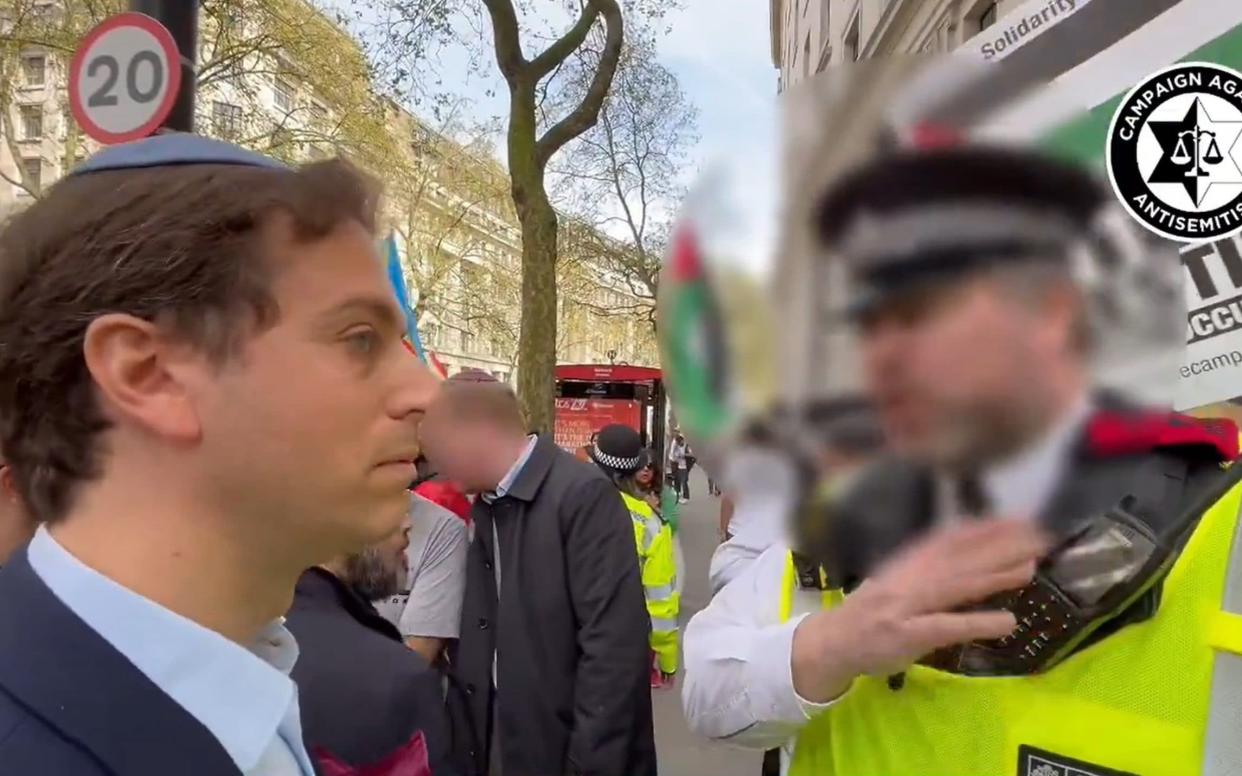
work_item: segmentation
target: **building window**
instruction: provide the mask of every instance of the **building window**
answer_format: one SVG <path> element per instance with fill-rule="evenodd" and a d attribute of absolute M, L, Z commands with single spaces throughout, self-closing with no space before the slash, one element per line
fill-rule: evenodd
<path fill-rule="evenodd" d="M 425 344 L 433 348 L 439 348 L 441 341 L 441 325 L 432 323 L 424 326 L 425 332 L 424 336 L 426 341 Z"/>
<path fill-rule="evenodd" d="M 25 86 L 37 87 L 45 85 L 46 81 L 46 57 L 39 55 L 33 55 L 22 58 L 23 81 Z"/>
<path fill-rule="evenodd" d="M 230 138 L 236 137 L 241 132 L 242 114 L 242 107 L 221 101 L 214 101 L 212 108 L 212 119 L 214 132 L 221 137 Z"/>
<path fill-rule="evenodd" d="M 819 70 L 821 71 L 827 66 L 831 53 L 831 28 L 830 21 L 831 17 L 829 4 L 825 3 L 820 6 L 820 28 L 819 35 L 820 55 Z"/>
<path fill-rule="evenodd" d="M 978 30 L 983 31 L 996 23 L 998 11 L 998 3 L 994 0 L 986 3 L 980 12 L 978 18 Z"/>
<path fill-rule="evenodd" d="M 38 140 L 43 138 L 43 112 L 42 105 L 27 105 L 20 108 L 22 135 L 23 140 Z"/>
<path fill-rule="evenodd" d="M 32 193 L 36 194 L 40 192 L 42 187 L 42 159 L 37 157 L 24 159 L 22 163 L 26 176 L 26 181 Z"/>
<path fill-rule="evenodd" d="M 843 42 L 845 59 L 847 61 L 858 61 L 859 57 L 859 45 L 860 41 L 859 22 L 859 16 L 856 14 L 850 24 Z"/>
<path fill-rule="evenodd" d="M 293 110 L 295 101 L 295 89 L 292 83 L 286 79 L 280 77 L 276 77 L 273 84 L 274 98 L 275 103 L 278 108 L 284 111 L 289 112 Z"/>
<path fill-rule="evenodd" d="M 461 348 L 463 353 L 471 353 L 475 352 L 475 336 L 472 332 L 463 330 L 461 333 Z"/>

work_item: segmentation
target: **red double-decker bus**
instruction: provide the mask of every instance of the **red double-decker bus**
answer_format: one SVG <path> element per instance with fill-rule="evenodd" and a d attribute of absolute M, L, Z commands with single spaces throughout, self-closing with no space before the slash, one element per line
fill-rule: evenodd
<path fill-rule="evenodd" d="M 594 433 L 604 426 L 614 423 L 621 423 L 638 430 L 644 444 L 660 458 L 664 455 L 667 403 L 661 369 L 623 365 L 578 364 L 557 366 L 556 371 L 556 395 L 555 440 L 558 445 L 573 453 L 588 443 Z"/>

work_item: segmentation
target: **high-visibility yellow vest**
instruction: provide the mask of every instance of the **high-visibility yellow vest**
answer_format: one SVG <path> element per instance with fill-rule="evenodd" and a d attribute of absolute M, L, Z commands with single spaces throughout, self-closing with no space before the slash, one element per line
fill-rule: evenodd
<path fill-rule="evenodd" d="M 649 504 L 622 492 L 622 497 L 632 517 L 644 591 L 652 628 L 650 640 L 661 671 L 668 673 L 676 673 L 679 663 L 678 622 L 680 596 L 676 589 L 677 582 L 675 552 L 671 527 L 658 516 Z"/>
<path fill-rule="evenodd" d="M 860 677 L 839 701 L 809 723 L 798 736 L 789 773 L 793 776 L 1003 776 L 1078 773 L 1118 773 L 1140 776 L 1196 776 L 1202 772 L 1215 649 L 1242 654 L 1242 616 L 1222 611 L 1222 595 L 1242 494 L 1240 484 L 1205 513 L 1165 581 L 1158 612 L 1151 620 L 1125 627 L 1040 675 L 996 678 L 964 677 L 917 665 L 910 668 L 900 689 L 891 689 L 885 677 Z M 790 619 L 797 580 L 791 556 L 787 563 L 781 619 Z M 828 609 L 843 600 L 840 591 L 827 591 L 822 604 Z M 1063 765 L 1076 760 L 1084 764 L 1079 771 L 1066 771 Z"/>

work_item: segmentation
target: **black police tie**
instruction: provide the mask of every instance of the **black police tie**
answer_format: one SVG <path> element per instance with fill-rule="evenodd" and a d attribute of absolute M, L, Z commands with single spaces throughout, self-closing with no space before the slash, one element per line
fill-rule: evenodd
<path fill-rule="evenodd" d="M 963 516 L 969 519 L 982 519 L 992 511 L 990 501 L 981 481 L 977 475 L 968 475 L 960 478 L 956 481 L 956 495 L 958 507 Z"/>

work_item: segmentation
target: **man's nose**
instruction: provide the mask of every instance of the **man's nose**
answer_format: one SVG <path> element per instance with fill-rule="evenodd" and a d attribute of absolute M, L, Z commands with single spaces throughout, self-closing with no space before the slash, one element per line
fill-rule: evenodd
<path fill-rule="evenodd" d="M 442 381 L 420 360 L 411 354 L 403 353 L 397 375 L 397 388 L 392 397 L 391 413 L 394 417 L 403 418 L 413 415 L 420 416 L 425 413 L 438 394 Z"/>

